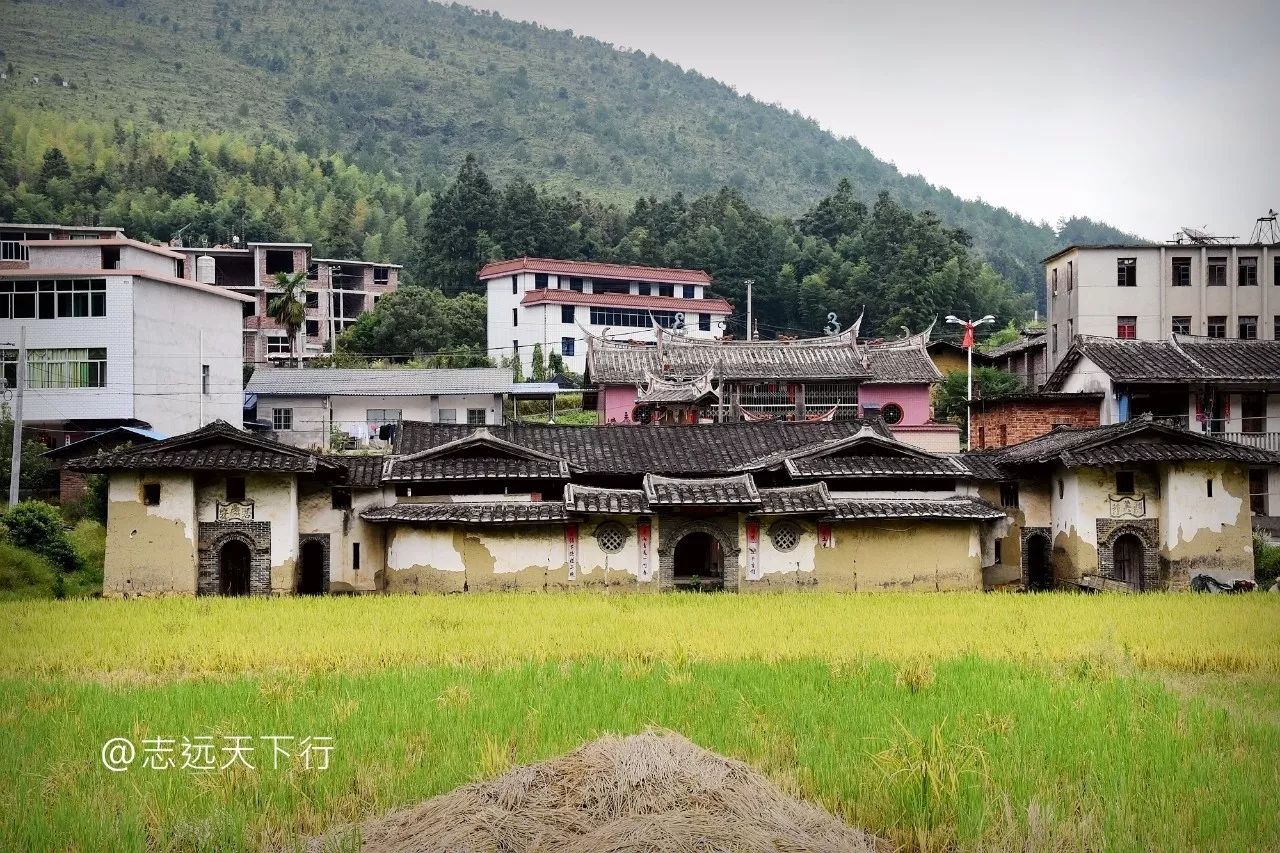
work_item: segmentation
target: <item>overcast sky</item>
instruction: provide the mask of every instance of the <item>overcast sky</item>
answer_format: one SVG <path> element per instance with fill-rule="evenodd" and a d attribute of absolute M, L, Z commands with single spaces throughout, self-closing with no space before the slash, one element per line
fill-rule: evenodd
<path fill-rule="evenodd" d="M 654 54 L 811 117 L 838 135 L 852 136 L 903 171 L 1041 221 L 1081 213 L 1151 239 L 1169 239 L 1181 225 L 1207 227 L 1211 233 L 1249 238 L 1256 218 L 1280 203 L 1280 9 L 1273 0 L 1058 2 L 1031 0 L 971 3 L 942 0 L 867 3 L 860 0 L 789 0 L 785 2 L 710 0 L 466 0 L 470 5 Z"/>

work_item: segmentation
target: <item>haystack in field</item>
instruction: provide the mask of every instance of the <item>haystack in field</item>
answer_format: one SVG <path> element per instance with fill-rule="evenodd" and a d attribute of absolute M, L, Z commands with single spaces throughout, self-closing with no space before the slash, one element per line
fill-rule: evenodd
<path fill-rule="evenodd" d="M 675 853 L 743 853 L 791 851 L 873 851 L 874 838 L 843 823 L 824 811 L 783 794 L 775 785 L 742 763 L 728 760 L 672 733 L 648 732 L 624 738 L 606 736 L 553 760 L 517 768 L 493 780 L 471 784 L 364 825 L 361 834 L 364 853 L 416 851 L 525 851 L 529 853 L 637 853 L 654 850 Z"/>

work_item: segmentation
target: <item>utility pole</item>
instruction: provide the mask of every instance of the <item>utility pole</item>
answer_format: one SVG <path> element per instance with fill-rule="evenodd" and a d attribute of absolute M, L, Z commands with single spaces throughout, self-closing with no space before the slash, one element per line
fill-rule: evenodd
<path fill-rule="evenodd" d="M 973 385 L 973 350 L 975 346 L 975 331 L 978 326 L 994 322 L 996 318 L 992 315 L 987 315 L 975 321 L 965 321 L 953 315 L 948 315 L 945 319 L 946 323 L 961 325 L 965 330 L 962 346 L 967 350 L 967 385 L 966 408 L 966 444 L 972 449 L 970 442 L 971 422 L 971 409 Z"/>
<path fill-rule="evenodd" d="M 18 356 L 15 383 L 16 387 L 11 458 L 11 468 L 8 505 L 11 509 L 17 505 L 19 498 L 19 488 L 22 448 L 23 393 L 26 383 L 27 362 L 26 345 L 26 329 L 23 325 L 19 330 Z"/>
<path fill-rule="evenodd" d="M 754 339 L 753 291 L 754 279 L 746 279 L 745 283 L 747 287 L 747 322 L 746 339 L 749 341 Z"/>

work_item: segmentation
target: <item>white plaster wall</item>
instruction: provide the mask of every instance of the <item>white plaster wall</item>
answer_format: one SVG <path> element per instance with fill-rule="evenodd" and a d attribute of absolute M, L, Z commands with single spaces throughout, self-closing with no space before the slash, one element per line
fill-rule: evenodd
<path fill-rule="evenodd" d="M 299 447 L 324 449 L 329 446 L 330 426 L 345 433 L 353 423 L 367 423 L 369 409 L 400 409 L 402 420 L 414 420 L 439 423 L 441 409 L 455 409 L 458 424 L 466 425 L 468 408 L 483 409 L 486 413 L 486 425 L 501 425 L 503 421 L 502 395 L 493 394 L 457 394 L 401 396 L 294 396 L 258 394 L 257 418 L 270 423 L 274 408 L 293 408 L 293 430 L 276 432 L 276 438 L 284 443 Z M 385 443 L 373 442 L 372 447 L 385 447 Z"/>
<path fill-rule="evenodd" d="M 352 510 L 334 509 L 332 505 L 332 489 L 328 484 L 312 483 L 299 488 L 298 534 L 323 533 L 329 534 L 330 552 L 330 590 L 374 591 L 377 586 L 376 576 L 385 566 L 384 532 L 382 526 L 363 521 L 359 516 L 362 511 L 394 501 L 394 491 L 377 489 L 352 491 Z M 353 569 L 353 547 L 356 543 L 360 545 L 360 570 Z"/>
<path fill-rule="evenodd" d="M 119 269 L 130 270 L 139 270 L 160 275 L 176 277 L 178 260 L 134 246 L 123 246 L 121 250 L 121 259 Z M 101 268 L 101 257 L 99 253 L 97 264 Z"/>
<path fill-rule="evenodd" d="M 490 574 L 487 566 L 466 565 L 464 554 L 458 549 L 458 540 L 469 535 L 479 538 L 493 561 L 492 575 L 499 576 L 518 572 L 529 567 L 559 567 L 566 561 L 566 548 L 563 536 L 553 537 L 539 536 L 502 538 L 486 535 L 484 530 L 449 526 L 413 527 L 406 525 L 390 525 L 386 567 L 390 570 L 430 567 L 438 571 L 458 573 L 468 570 L 475 573 L 474 581 L 481 584 Z"/>
<path fill-rule="evenodd" d="M 1247 488 L 1247 473 L 1243 467 L 1186 463 L 1171 463 L 1165 469 L 1161 483 L 1160 542 L 1161 548 L 1171 550 L 1191 541 L 1199 532 L 1221 533 L 1225 527 L 1248 523 Z M 1208 484 L 1212 480 L 1213 496 L 1208 496 Z"/>
<path fill-rule="evenodd" d="M 188 473 L 118 471 L 108 475 L 108 513 L 104 578 L 104 595 L 119 595 L 178 593 L 195 594 L 197 586 L 197 530 L 193 479 Z M 160 503 L 152 507 L 142 503 L 142 483 L 159 483 Z"/>
<path fill-rule="evenodd" d="M 221 295 L 142 279 L 134 279 L 133 320 L 134 337 L 133 368 L 136 416 L 169 436 L 189 431 L 219 419 L 239 427 L 243 419 L 243 363 L 241 302 Z M 210 366 L 209 395 L 202 392 L 202 364 Z"/>
<path fill-rule="evenodd" d="M 620 573 L 627 575 L 642 583 L 656 583 L 658 572 L 656 525 L 651 530 L 649 575 L 647 579 L 640 579 L 640 552 L 637 527 L 634 517 L 588 516 L 579 523 L 579 538 L 578 565 L 579 579 L 603 580 L 606 572 L 611 576 Z M 607 553 L 598 545 L 597 530 L 605 523 L 618 523 L 627 531 L 627 538 L 622 550 L 616 553 Z"/>
<path fill-rule="evenodd" d="M 791 517 L 782 516 L 760 518 L 760 549 L 759 554 L 760 576 L 804 573 L 811 574 L 815 569 L 818 541 L 816 524 L 811 521 Z M 795 548 L 789 551 L 782 551 L 775 547 L 771 532 L 776 523 L 793 523 L 799 529 L 801 534 L 799 542 Z M 744 579 L 746 569 L 744 561 Z"/>
<path fill-rule="evenodd" d="M 248 473 L 243 475 L 245 479 L 245 498 L 254 502 L 254 521 L 270 522 L 273 589 L 280 591 L 292 591 L 289 585 L 298 554 L 298 508 L 296 475 L 290 474 L 262 474 Z M 225 475 L 211 475 L 201 479 L 195 493 L 198 520 L 202 522 L 216 521 L 216 502 L 225 500 Z M 290 578 L 282 577 L 287 570 Z"/>

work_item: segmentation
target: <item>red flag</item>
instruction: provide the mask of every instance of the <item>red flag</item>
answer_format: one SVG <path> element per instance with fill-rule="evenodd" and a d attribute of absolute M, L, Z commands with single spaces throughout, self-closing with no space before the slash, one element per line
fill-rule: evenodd
<path fill-rule="evenodd" d="M 961 347 L 968 349 L 973 348 L 975 342 L 974 335 L 974 324 L 970 323 L 965 323 L 965 332 Z"/>

